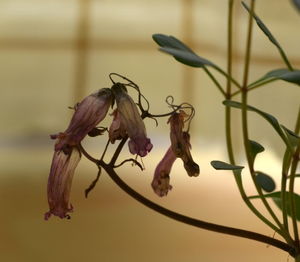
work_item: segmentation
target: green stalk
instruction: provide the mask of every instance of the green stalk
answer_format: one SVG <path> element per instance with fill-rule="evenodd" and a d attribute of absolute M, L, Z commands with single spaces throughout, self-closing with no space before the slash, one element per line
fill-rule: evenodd
<path fill-rule="evenodd" d="M 248 90 L 247 88 L 249 72 L 250 58 L 251 50 L 252 34 L 252 30 L 253 20 L 250 14 L 249 16 L 248 29 L 248 33 L 246 47 L 246 53 L 243 78 L 242 93 L 241 91 L 242 99 L 242 116 L 243 138 L 247 161 L 249 169 L 252 179 L 257 191 L 260 198 L 266 209 L 280 229 L 283 237 L 291 244 L 291 239 L 288 232 L 284 228 L 274 212 L 265 198 L 261 189 L 256 180 L 256 175 L 255 173 L 253 160 L 251 156 L 250 149 L 248 129 L 247 108 L 247 98 Z M 250 8 L 252 14 L 254 11 L 255 0 L 251 0 L 251 6 Z"/>
<path fill-rule="evenodd" d="M 221 85 L 209 70 L 204 66 L 203 67 L 204 70 L 214 83 L 219 90 L 223 95 L 225 98 L 226 96 L 226 94 Z"/>
<path fill-rule="evenodd" d="M 295 176 L 297 168 L 299 162 L 300 148 L 300 142 L 299 142 L 295 152 L 294 153 L 292 157 L 293 157 L 290 173 L 289 189 L 290 195 L 289 193 L 290 198 L 291 214 L 295 240 L 297 249 L 300 249 L 299 236 L 297 223 L 296 212 L 296 205 L 295 201 L 294 192 Z M 295 133 L 299 135 L 300 127 L 300 106 L 299 108 L 298 115 L 295 128 Z"/>
<path fill-rule="evenodd" d="M 281 195 L 282 207 L 283 225 L 286 230 L 289 231 L 288 219 L 287 208 L 287 204 L 286 199 L 287 193 L 286 195 L 287 184 L 288 172 L 291 161 L 291 155 L 289 150 L 286 150 L 284 155 L 283 162 L 282 170 L 281 185 Z"/>
<path fill-rule="evenodd" d="M 227 50 L 227 73 L 229 76 L 227 79 L 226 94 L 226 98 L 231 101 L 231 86 L 232 64 L 232 28 L 233 8 L 234 0 L 229 0 L 228 5 L 228 27 Z M 267 225 L 275 231 L 281 235 L 281 233 L 279 229 L 267 219 L 256 209 L 248 198 L 243 186 L 241 175 L 237 173 L 233 172 L 235 180 L 241 196 L 243 200 L 250 210 L 260 219 Z M 231 121 L 231 107 L 225 107 L 225 123 L 226 137 L 227 149 L 230 163 L 235 165 L 235 162 L 232 142 Z"/>

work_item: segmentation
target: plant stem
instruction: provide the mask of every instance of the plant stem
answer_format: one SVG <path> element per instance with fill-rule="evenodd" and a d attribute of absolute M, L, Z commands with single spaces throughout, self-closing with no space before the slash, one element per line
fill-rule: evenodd
<path fill-rule="evenodd" d="M 225 98 L 226 96 L 226 94 L 221 85 L 209 70 L 204 66 L 203 68 L 204 70 L 214 83 L 219 90 L 223 95 Z M 226 78 L 228 79 L 226 80 L 231 82 L 230 79 Z"/>
<path fill-rule="evenodd" d="M 233 172 L 235 180 L 241 196 L 243 200 L 250 210 L 267 225 L 280 234 L 281 234 L 279 229 L 267 219 L 256 209 L 248 198 L 244 189 L 241 176 L 238 172 Z M 230 78 L 231 77 L 232 73 L 232 28 L 233 8 L 234 0 L 228 0 L 228 29 L 227 52 L 227 72 Z M 230 163 L 235 165 L 235 162 L 232 142 L 231 121 L 231 107 L 225 107 L 225 123 L 226 137 L 227 149 Z M 229 77 L 228 79 L 227 77 L 226 98 L 231 101 L 231 82 Z"/>
<path fill-rule="evenodd" d="M 165 208 L 151 201 L 140 194 L 127 185 L 116 173 L 110 164 L 101 163 L 101 165 L 108 174 L 113 181 L 124 191 L 129 195 L 139 202 L 151 209 L 159 213 L 177 221 L 200 228 L 207 230 L 216 232 L 250 239 L 265 243 L 273 246 L 285 251 L 289 252 L 290 255 L 294 257 L 295 255 L 295 251 L 293 247 L 283 242 L 273 238 L 258 233 L 240 229 L 229 227 L 200 220 L 183 215 Z"/>
<path fill-rule="evenodd" d="M 291 165 L 290 175 L 289 188 L 289 193 L 291 209 L 291 213 L 292 221 L 294 232 L 294 236 L 297 248 L 300 249 L 299 237 L 298 230 L 296 212 L 296 206 L 294 192 L 295 175 L 299 161 L 300 151 L 300 140 L 298 144 L 298 145 L 292 157 L 293 159 Z M 296 124 L 295 127 L 295 133 L 299 135 L 300 127 L 300 105 L 299 108 Z"/>
<path fill-rule="evenodd" d="M 256 83 L 251 83 L 253 84 L 248 85 L 247 89 L 248 91 L 249 92 L 259 87 L 263 86 L 267 84 L 275 81 L 279 79 L 273 78 L 271 79 L 269 79 L 265 81 Z M 241 93 L 241 90 L 238 90 L 234 92 L 231 97 L 233 97 Z"/>
<path fill-rule="evenodd" d="M 248 165 L 249 169 L 253 182 L 260 197 L 266 209 L 278 226 L 280 230 L 282 236 L 290 243 L 292 242 L 288 232 L 284 228 L 274 212 L 265 198 L 261 189 L 256 180 L 256 174 L 254 168 L 254 162 L 250 152 L 250 147 L 248 130 L 247 107 L 247 99 L 248 89 L 247 89 L 249 73 L 250 58 L 251 50 L 252 36 L 252 32 L 253 18 L 249 14 L 248 31 L 246 47 L 246 52 L 244 68 L 243 80 L 242 93 L 241 91 L 242 99 L 242 120 L 243 138 L 246 155 Z M 255 0 L 251 0 L 250 14 L 254 13 Z"/>

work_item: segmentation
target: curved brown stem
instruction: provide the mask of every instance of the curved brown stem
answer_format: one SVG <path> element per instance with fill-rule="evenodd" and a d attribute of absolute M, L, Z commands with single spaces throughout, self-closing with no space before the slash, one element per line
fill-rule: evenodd
<path fill-rule="evenodd" d="M 296 256 L 294 247 L 291 246 L 277 239 L 254 232 L 236 228 L 229 227 L 200 220 L 186 216 L 170 210 L 159 205 L 151 201 L 140 194 L 133 189 L 124 182 L 117 174 L 114 170 L 111 165 L 101 163 L 101 165 L 108 174 L 113 181 L 124 191 L 129 195 L 139 202 L 151 209 L 161 214 L 178 221 L 187 224 L 200 228 L 207 230 L 230 235 L 251 239 L 271 245 L 287 252 L 294 257 Z"/>

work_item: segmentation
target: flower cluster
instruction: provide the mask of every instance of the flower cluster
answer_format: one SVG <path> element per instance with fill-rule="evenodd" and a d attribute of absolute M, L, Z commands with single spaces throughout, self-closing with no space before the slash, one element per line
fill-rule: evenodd
<path fill-rule="evenodd" d="M 65 131 L 51 136 L 52 139 L 56 139 L 55 150 L 48 180 L 48 187 L 47 187 L 49 210 L 45 215 L 46 221 L 52 214 L 61 218 L 69 218 L 68 212 L 71 212 L 73 208 L 69 201 L 70 192 L 73 175 L 81 156 L 79 147 L 80 143 L 106 116 L 110 107 L 116 102 L 117 106 L 113 113 L 114 118 L 109 129 L 109 138 L 111 143 L 128 136 L 130 140 L 128 144 L 131 153 L 144 157 L 152 148 L 151 142 L 146 133 L 146 129 L 139 112 L 137 106 L 128 94 L 124 85 L 116 82 L 111 89 L 105 88 L 101 89 L 96 93 L 90 95 L 85 98 L 75 107 L 75 111 L 68 127 Z"/>
<path fill-rule="evenodd" d="M 139 88 L 131 81 L 121 76 L 129 82 L 128 84 L 116 83 L 112 80 L 113 84 L 111 88 L 103 88 L 98 91 L 86 97 L 79 103 L 75 106 L 75 110 L 68 127 L 65 131 L 51 136 L 52 139 L 56 139 L 53 158 L 49 176 L 47 189 L 48 197 L 49 211 L 44 215 L 47 221 L 52 214 L 61 218 L 70 218 L 69 213 L 74 210 L 70 202 L 70 193 L 73 176 L 82 154 L 97 164 L 99 171 L 104 164 L 103 158 L 109 143 L 113 144 L 118 140 L 122 140 L 121 148 L 127 139 L 129 139 L 128 144 L 129 152 L 134 155 L 141 157 L 145 157 L 151 150 L 153 146 L 150 140 L 147 136 L 146 129 L 143 118 L 148 117 L 153 118 L 169 116 L 170 132 L 171 145 L 155 170 L 154 177 L 151 185 L 155 193 L 160 196 L 165 196 L 172 187 L 169 183 L 170 179 L 169 175 L 173 164 L 177 158 L 181 158 L 185 169 L 189 176 L 198 176 L 199 172 L 199 166 L 194 162 L 190 152 L 191 146 L 190 142 L 189 127 L 185 132 L 185 122 L 190 122 L 192 117 L 186 114 L 182 109 L 187 108 L 194 110 L 189 104 L 188 107 L 175 106 L 167 102 L 173 109 L 170 113 L 155 116 L 149 113 L 149 107 L 149 103 L 140 92 Z M 93 136 L 102 135 L 104 130 L 108 130 L 108 142 L 101 159 L 99 160 L 93 158 L 82 148 L 81 141 L 88 135 Z M 112 111 L 109 115 L 113 117 L 109 128 L 104 128 L 100 129 L 97 127 L 108 114 L 111 107 Z M 128 86 L 133 87 L 139 93 L 137 105 L 127 91 Z M 143 168 L 136 158 L 124 160 L 121 164 L 126 162 L 131 161 Z M 118 154 L 113 161 L 109 162 L 110 168 L 116 168 L 115 162 Z M 145 100 L 148 106 L 145 110 L 141 103 L 141 99 Z M 87 190 L 89 192 L 94 186 L 97 181 L 97 178 Z"/>

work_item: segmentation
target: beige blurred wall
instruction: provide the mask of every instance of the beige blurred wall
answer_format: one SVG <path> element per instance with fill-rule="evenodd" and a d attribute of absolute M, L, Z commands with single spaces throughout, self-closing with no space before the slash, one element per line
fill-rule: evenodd
<path fill-rule="evenodd" d="M 150 1 L 142 0 L 0 0 L 0 117 L 1 121 L 0 138 L 0 206 L 2 210 L 0 217 L 0 260 L 12 262 L 51 261 L 175 261 L 286 261 L 288 255 L 274 248 L 251 241 L 208 232 L 177 223 L 154 213 L 133 200 L 122 192 L 103 174 L 99 183 L 88 199 L 84 199 L 83 192 L 96 175 L 95 167 L 83 159 L 73 182 L 72 202 L 76 209 L 70 222 L 54 218 L 47 222 L 43 221 L 43 213 L 47 210 L 46 185 L 53 147 L 49 134 L 64 130 L 70 117 L 68 108 L 83 97 L 97 89 L 111 86 L 108 75 L 111 71 L 125 75 L 138 84 L 150 102 L 154 114 L 168 110 L 164 100 L 167 95 L 173 95 L 176 102 L 187 101 L 195 105 L 196 115 L 192 128 L 193 153 L 201 168 L 201 174 L 196 180 L 186 176 L 179 161 L 173 169 L 171 184 L 175 187 L 166 199 L 160 199 L 153 194 L 150 185 L 154 168 L 168 146 L 168 129 L 164 119 L 156 129 L 154 122 L 148 121 L 148 132 L 154 144 L 154 149 L 144 161 L 147 168 L 143 175 L 129 166 L 120 173 L 128 183 L 151 199 L 173 210 L 210 221 L 248 229 L 272 236 L 273 232 L 267 228 L 250 213 L 240 199 L 231 174 L 214 172 L 209 164 L 210 160 L 217 159 L 226 160 L 224 136 L 224 106 L 220 103 L 223 99 L 206 75 L 199 69 L 189 68 L 178 63 L 170 57 L 159 52 L 151 37 L 154 32 L 173 35 L 188 42 L 200 54 L 226 69 L 226 20 L 227 0 L 154 0 Z M 286 51 L 294 66 L 300 68 L 299 33 L 300 16 L 288 1 L 257 0 L 257 11 Z M 250 103 L 272 114 L 288 127 L 293 128 L 300 99 L 299 87 L 279 81 L 250 93 Z M 270 126 L 254 114 L 250 114 L 250 137 L 262 143 L 267 149 L 263 157 L 258 158 L 257 168 L 271 172 L 278 184 L 280 180 L 280 161 L 283 148 Z M 277 51 L 255 25 L 250 78 L 252 82 L 272 69 L 284 67 Z M 242 80 L 244 50 L 247 18 L 246 13 L 238 3 L 235 8 L 234 75 L 238 80 Z M 239 112 L 235 112 L 233 120 L 237 152 L 241 145 Z M 100 154 L 104 142 L 100 141 L 96 144 L 89 140 L 87 144 L 94 154 Z M 246 173 L 245 179 L 250 194 L 254 192 Z M 214 72 L 221 83 L 225 85 L 225 79 Z M 243 164 L 243 154 L 239 158 Z"/>

